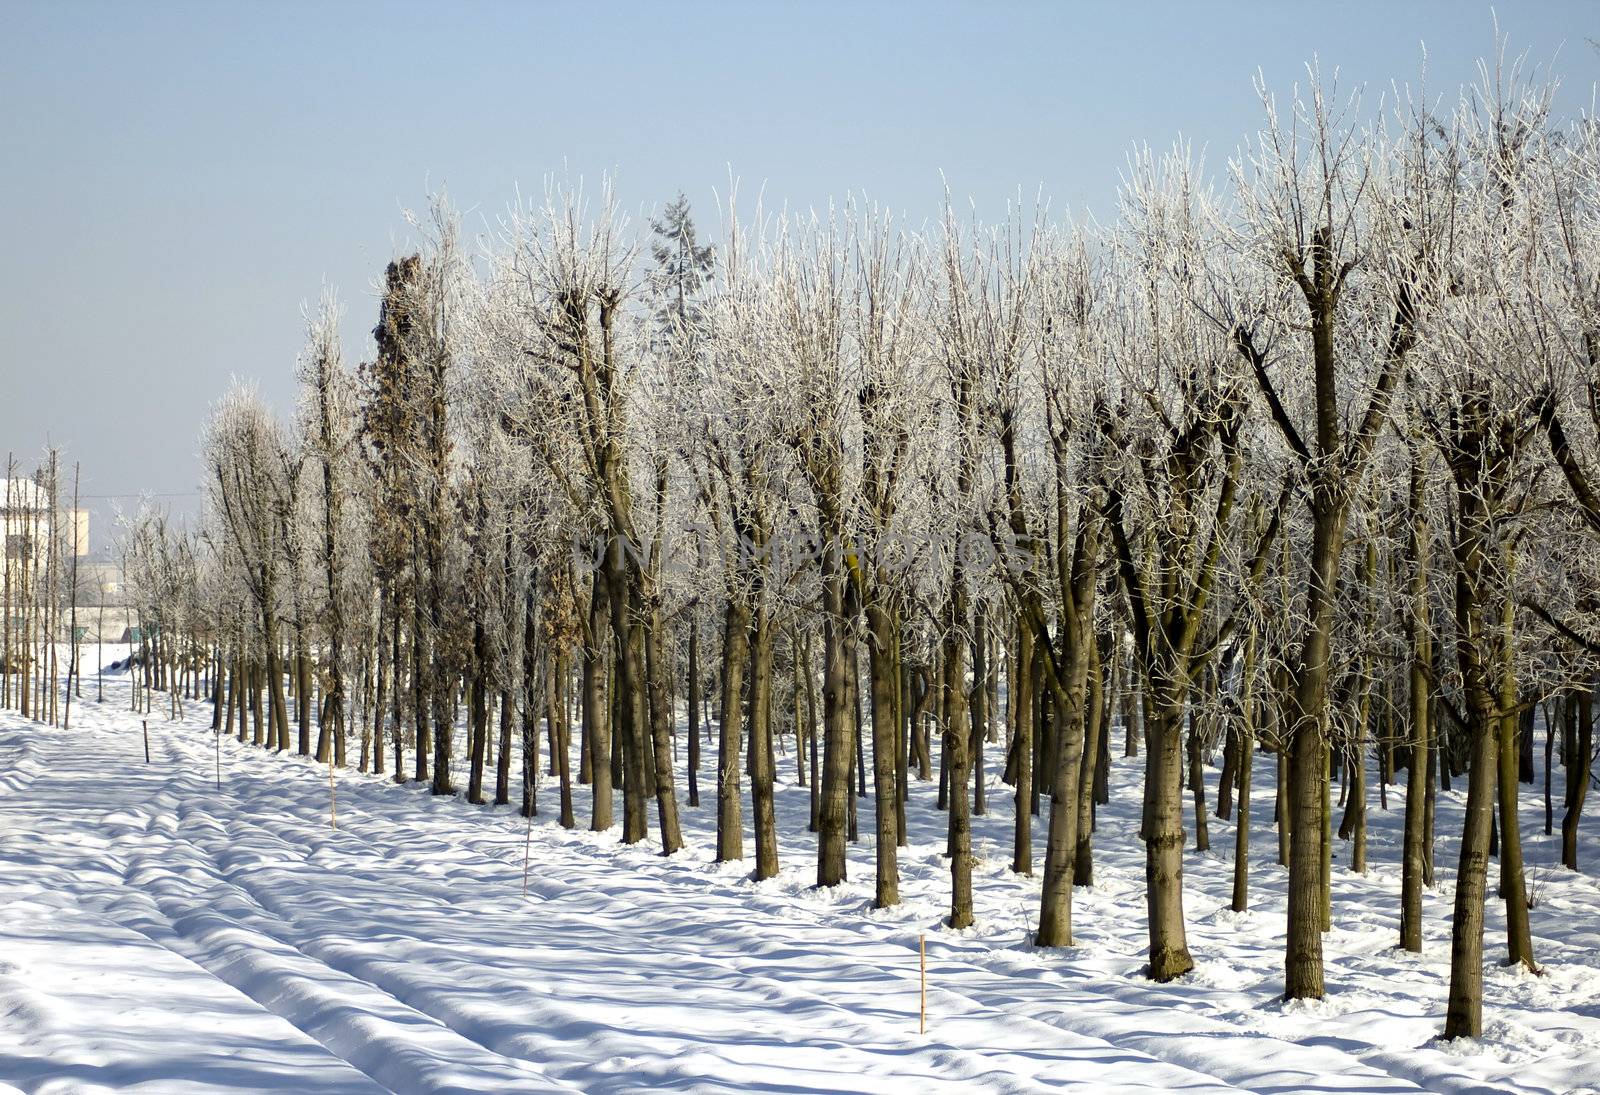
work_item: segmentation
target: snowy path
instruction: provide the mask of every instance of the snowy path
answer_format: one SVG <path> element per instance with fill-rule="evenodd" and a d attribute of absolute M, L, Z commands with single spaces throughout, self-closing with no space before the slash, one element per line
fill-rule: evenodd
<path fill-rule="evenodd" d="M 5 1011 L 55 1012 L 8 1027 L 35 1028 L 31 1045 L 0 1050 L 0 1073 L 29 1091 L 42 1081 L 172 1090 L 180 1076 L 200 1086 L 333 1090 L 466 1091 L 634 1090 L 667 1087 L 738 1090 L 880 1090 L 890 1076 L 922 1090 L 1226 1090 L 1226 1086 L 1039 1022 L 999 1023 L 982 1013 L 946 1023 L 939 1038 L 915 1036 L 915 952 L 751 910 L 733 896 L 688 895 L 611 877 L 596 856 L 542 846 L 530 901 L 520 899 L 520 865 L 477 852 L 449 828 L 478 824 L 458 806 L 373 784 L 346 788 L 338 831 L 326 827 L 326 788 L 307 765 L 285 765 L 227 743 L 232 787 L 250 786 L 249 795 L 217 794 L 206 778 L 209 738 L 179 738 L 158 726 L 155 764 L 144 766 L 137 727 L 119 733 L 80 729 L 47 738 L 28 729 L 0 734 L 8 785 L 0 798 L 7 953 L 13 955 Z M 65 953 L 80 961 L 67 992 L 34 982 Z M 90 1042 L 92 1063 L 70 1068 L 66 1060 Z M 123 1030 L 117 1020 L 144 1008 L 149 1020 Z M 218 1031 L 239 1037 L 210 1046 Z"/>
<path fill-rule="evenodd" d="M 339 829 L 329 829 L 326 770 L 223 740 L 223 790 L 213 785 L 214 743 L 196 704 L 186 725 L 152 720 L 153 763 L 145 765 L 139 726 L 118 687 L 104 705 L 84 704 L 65 734 L 0 716 L 0 1078 L 26 1092 L 106 1089 L 340 1091 L 810 1091 L 1565 1091 L 1593 1070 L 1600 987 L 1581 991 L 1573 1027 L 1551 1027 L 1543 1070 L 1502 1052 L 1469 1056 L 1428 1043 L 1438 1024 L 1415 999 L 1369 1000 L 1363 990 L 1307 1009 L 1288 1009 L 1259 992 L 1257 962 L 1270 962 L 1274 915 L 1204 914 L 1205 901 L 1190 902 L 1199 972 L 1174 986 L 1151 986 L 1129 962 L 1142 940 L 1142 897 L 1108 846 L 1100 884 L 1079 901 L 1080 949 L 1050 953 L 1027 948 L 1013 927 L 1029 919 L 1038 881 L 1014 879 L 995 861 L 980 862 L 980 930 L 954 934 L 935 927 L 944 866 L 919 829 L 903 861 L 907 907 L 879 914 L 863 909 L 861 880 L 828 894 L 807 888 L 803 832 L 785 835 L 785 875 L 757 886 L 736 866 L 707 863 L 704 811 L 688 811 L 692 849 L 670 860 L 600 835 L 534 824 L 529 898 L 522 898 L 522 820 L 351 773 L 339 776 Z M 1576 901 L 1573 951 L 1595 937 L 1592 879 L 1579 877 L 1551 900 Z M 917 932 L 929 931 L 929 1034 L 917 1035 Z M 1566 1016 L 1545 1006 L 1521 1017 L 1518 1038 Z M 1593 977 L 1593 966 L 1556 971 L 1565 987 Z M 866 844 L 852 851 L 853 878 L 861 877 Z M 791 815 L 805 791 L 780 796 Z"/>

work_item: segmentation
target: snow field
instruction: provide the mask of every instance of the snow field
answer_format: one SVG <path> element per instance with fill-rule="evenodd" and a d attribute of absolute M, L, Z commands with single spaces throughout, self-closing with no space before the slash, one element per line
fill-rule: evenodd
<path fill-rule="evenodd" d="M 1010 873 L 1011 794 L 990 770 L 989 816 L 974 819 L 976 926 L 961 933 L 942 928 L 949 879 L 933 785 L 914 783 L 898 908 L 871 910 L 871 799 L 859 800 L 863 841 L 850 849 L 850 882 L 816 891 L 806 788 L 793 786 L 793 755 L 779 758 L 780 877 L 753 884 L 747 864 L 713 864 L 715 810 L 683 808 L 687 850 L 664 860 L 653 842 L 625 848 L 612 833 L 559 829 L 548 779 L 531 828 L 508 807 L 484 809 L 350 771 L 336 774 L 339 829 L 329 829 L 327 769 L 222 739 L 222 790 L 216 790 L 208 705 L 192 703 L 180 723 L 150 715 L 151 765 L 121 676 L 96 705 L 91 675 L 67 732 L 0 715 L 0 1081 L 23 1091 L 645 1091 L 1306 1091 L 1567 1092 L 1600 1090 L 1600 890 L 1593 875 L 1561 871 L 1532 789 L 1523 788 L 1525 853 L 1542 891 L 1532 919 L 1543 977 L 1488 966 L 1483 1040 L 1440 1043 L 1459 797 L 1440 796 L 1439 887 L 1426 895 L 1424 953 L 1397 951 L 1401 787 L 1382 812 L 1372 787 L 1367 876 L 1349 873 L 1347 846 L 1336 845 L 1334 930 L 1326 937 L 1328 999 L 1306 1004 L 1280 1002 L 1284 871 L 1275 864 L 1270 758 L 1257 758 L 1252 839 L 1252 911 L 1227 910 L 1232 864 L 1222 853 L 1186 856 L 1186 907 L 1196 972 L 1168 986 L 1143 979 L 1143 850 L 1136 837 L 1141 760 L 1116 758 L 1096 837 L 1096 884 L 1075 891 L 1076 948 L 1048 952 L 1029 945 L 1040 881 Z M 918 1036 L 917 937 L 927 936 L 929 1032 Z M 1503 955 L 1501 906 L 1491 900 L 1486 954 Z M 1233 826 L 1210 818 L 1213 849 L 1231 854 Z M 1593 821 L 1585 821 L 1582 863 L 1600 855 Z M 1044 818 L 1035 827 L 1037 869 L 1042 869 Z M 586 789 L 575 788 L 579 823 L 587 822 Z"/>

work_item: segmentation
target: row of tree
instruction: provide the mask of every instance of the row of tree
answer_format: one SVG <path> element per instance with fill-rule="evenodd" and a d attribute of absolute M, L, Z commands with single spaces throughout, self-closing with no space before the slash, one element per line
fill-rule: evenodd
<path fill-rule="evenodd" d="M 81 698 L 79 605 L 85 601 L 78 563 L 86 548 L 78 508 L 78 470 L 74 465 L 70 479 L 65 478 L 60 451 L 52 447 L 28 475 L 13 454 L 7 454 L 4 479 L 0 483 L 0 631 L 0 705 L 53 726 L 69 727 L 73 697 Z"/>
<path fill-rule="evenodd" d="M 1288 868 L 1285 996 L 1321 997 L 1335 830 L 1364 871 L 1369 766 L 1382 796 L 1406 775 L 1400 945 L 1420 950 L 1423 889 L 1432 884 L 1436 796 L 1465 778 L 1446 1036 L 1480 1033 L 1487 864 L 1497 854 L 1510 961 L 1535 968 L 1518 821 L 1519 783 L 1532 779 L 1536 711 L 1564 767 L 1563 858 L 1572 869 L 1593 751 L 1589 694 L 1600 637 L 1594 582 L 1600 522 L 1600 129 L 1551 117 L 1554 85 L 1497 63 L 1453 103 L 1405 96 L 1370 118 L 1319 79 L 1283 107 L 1263 92 L 1267 123 L 1214 184 L 1187 150 L 1132 154 L 1111 224 L 1020 209 L 994 227 L 946 211 L 928 232 L 854 201 L 820 216 L 725 208 L 719 248 L 702 246 L 681 197 L 640 237 L 614 207 L 555 184 L 466 246 L 447 201 L 413 221 L 421 246 L 386 268 L 371 361 L 346 368 L 331 297 L 311 317 L 292 426 L 246 387 L 228 393 L 204 433 L 208 506 L 196 534 L 137 523 L 143 611 L 198 654 L 220 731 L 305 754 L 455 793 L 463 763 L 469 800 L 509 802 L 519 761 L 522 811 L 535 813 L 543 755 L 571 826 L 574 782 L 592 785 L 592 828 L 610 829 L 619 793 L 623 840 L 682 847 L 676 747 L 687 745 L 687 805 L 700 806 L 702 735 L 713 727 L 718 860 L 742 860 L 746 784 L 759 879 L 778 872 L 775 768 L 791 734 L 796 778 L 810 787 L 818 885 L 842 882 L 859 810 L 870 804 L 876 905 L 895 905 L 910 781 L 937 777 L 948 824 L 952 926 L 973 922 L 971 813 L 987 809 L 984 748 L 1003 749 L 1003 780 L 1015 802 L 1014 871 L 1034 872 L 1034 820 L 1048 807 L 1038 945 L 1071 945 L 1073 887 L 1092 880 L 1094 819 L 1114 749 L 1142 757 L 1150 977 L 1166 981 L 1192 969 L 1183 908 L 1186 791 L 1200 848 L 1209 812 L 1238 817 L 1233 907 L 1247 906 L 1252 772 L 1259 754 L 1276 761 L 1278 857 Z M 1208 807 L 1202 770 L 1221 751 L 1220 801 Z"/>

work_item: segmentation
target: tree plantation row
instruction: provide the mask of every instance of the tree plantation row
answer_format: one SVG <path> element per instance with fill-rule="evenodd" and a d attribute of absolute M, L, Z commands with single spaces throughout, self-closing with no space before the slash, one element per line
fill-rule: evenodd
<path fill-rule="evenodd" d="M 875 845 L 875 903 L 894 906 L 909 783 L 936 779 L 948 822 L 949 924 L 973 923 L 971 817 L 999 793 L 1016 801 L 1013 871 L 1044 876 L 1034 943 L 1071 946 L 1074 887 L 1092 881 L 1095 819 L 1113 752 L 1142 759 L 1149 977 L 1164 982 L 1190 971 L 1182 878 L 1187 841 L 1206 848 L 1208 815 L 1238 816 L 1233 908 L 1249 902 L 1250 812 L 1273 809 L 1288 886 L 1284 996 L 1320 998 L 1336 856 L 1365 871 L 1368 799 L 1406 784 L 1399 946 L 1420 951 L 1422 892 L 1433 884 L 1436 796 L 1464 784 L 1445 1036 L 1480 1034 L 1486 902 L 1504 902 L 1508 961 L 1537 970 L 1516 805 L 1540 744 L 1566 774 L 1559 824 L 1570 869 L 1591 769 L 1600 493 L 1600 129 L 1553 113 L 1555 84 L 1502 60 L 1455 97 L 1405 92 L 1364 108 L 1318 74 L 1286 103 L 1263 92 L 1264 126 L 1214 179 L 1186 148 L 1129 157 L 1115 219 L 1094 222 L 1022 205 L 992 226 L 947 208 L 921 229 L 860 201 L 806 216 L 725 202 L 716 249 L 702 244 L 682 198 L 639 232 L 601 195 L 558 184 L 465 236 L 445 198 L 412 222 L 420 245 L 384 271 L 371 361 L 346 366 L 332 296 L 311 316 L 294 421 L 281 423 L 249 387 L 226 394 L 203 434 L 207 504 L 193 533 L 146 514 L 129 524 L 125 564 L 142 613 L 146 683 L 210 697 L 220 732 L 453 793 L 535 809 L 541 734 L 548 743 L 562 825 L 610 829 L 619 797 L 622 840 L 680 848 L 680 809 L 716 810 L 718 860 L 741 860 L 748 808 L 757 879 L 775 875 L 781 855 L 815 859 L 818 886 L 839 884 L 858 827 Z M 811 794 L 814 843 L 780 848 L 773 808 L 777 764 L 787 753 Z M 1256 756 L 1277 767 L 1275 802 L 1251 801 Z M 983 786 L 983 751 L 1003 750 L 1004 788 Z M 1221 793 L 1208 804 L 1201 771 L 1221 754 Z M 592 784 L 592 817 L 574 817 L 573 782 Z M 677 745 L 687 747 L 686 789 L 673 776 Z"/>

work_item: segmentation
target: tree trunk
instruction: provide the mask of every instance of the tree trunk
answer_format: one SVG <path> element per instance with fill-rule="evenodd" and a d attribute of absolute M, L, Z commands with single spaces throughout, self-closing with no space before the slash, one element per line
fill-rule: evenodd
<path fill-rule="evenodd" d="M 628 844 L 640 842 L 649 835 L 646 808 L 648 774 L 646 768 L 647 715 L 643 666 L 643 638 L 639 622 L 630 618 L 637 607 L 633 602 L 630 574 L 620 535 L 613 535 L 607 557 L 608 600 L 615 657 L 612 699 L 614 725 L 620 738 L 623 773 L 624 814 L 622 842 Z"/>
<path fill-rule="evenodd" d="M 449 671 L 445 659 L 440 653 L 437 644 L 432 644 L 432 657 L 424 666 L 431 666 L 431 671 L 419 669 L 419 676 L 425 673 L 433 677 L 429 687 L 432 704 L 432 718 L 431 731 L 433 758 L 431 790 L 434 795 L 453 795 L 455 791 L 452 775 L 455 712 L 454 697 L 457 680 Z M 436 604 L 432 619 L 439 622 L 443 610 Z M 436 590 L 436 600 L 442 602 L 443 592 Z"/>
<path fill-rule="evenodd" d="M 1504 657 L 1501 673 L 1498 757 L 1498 793 L 1500 832 L 1500 884 L 1506 908 L 1508 963 L 1537 972 L 1533 951 L 1522 855 L 1518 809 L 1520 766 L 1520 718 L 1517 710 L 1517 689 L 1515 669 L 1514 620 L 1515 604 L 1509 595 L 1503 599 L 1501 617 Z"/>
<path fill-rule="evenodd" d="M 949 759 L 950 787 L 948 818 L 948 842 L 950 850 L 952 889 L 949 924 L 953 929 L 965 928 L 973 923 L 971 882 L 970 805 L 967 788 L 970 766 L 970 729 L 965 691 L 965 641 L 963 637 L 968 615 L 962 567 L 957 561 L 947 610 L 943 681 L 945 714 L 944 739 Z"/>
<path fill-rule="evenodd" d="M 1285 999 L 1321 998 L 1324 994 L 1322 949 L 1323 911 L 1324 808 L 1328 750 L 1325 735 L 1326 692 L 1339 564 L 1343 538 L 1345 508 L 1320 495 L 1338 492 L 1337 484 L 1318 482 L 1314 488 L 1311 573 L 1306 606 L 1307 626 L 1295 672 L 1288 730 L 1290 737 L 1289 767 L 1292 787 L 1287 926 L 1285 960 Z M 1319 336 L 1331 337 L 1331 332 L 1319 331 Z"/>
<path fill-rule="evenodd" d="M 304 637 L 297 628 L 295 645 L 296 711 L 298 726 L 298 754 L 302 756 L 311 755 L 310 732 L 312 704 L 312 677 L 310 659 L 304 644 Z M 324 764 L 328 762 L 331 745 L 328 734 L 328 727 L 322 726 L 319 735 L 316 760 Z"/>
<path fill-rule="evenodd" d="M 807 737 L 804 712 L 804 686 L 801 677 L 801 659 L 798 632 L 791 630 L 789 638 L 791 669 L 790 697 L 792 709 L 792 731 L 795 743 L 796 785 L 809 788 L 810 782 L 807 772 Z"/>
<path fill-rule="evenodd" d="M 522 791 L 519 815 L 530 819 L 538 814 L 539 747 L 538 716 L 541 694 L 536 596 L 530 587 L 525 600 L 525 637 L 523 657 L 521 729 L 521 769 Z"/>
<path fill-rule="evenodd" d="M 974 609 L 973 626 L 973 687 L 971 691 L 971 723 L 974 785 L 972 811 L 977 817 L 987 813 L 984 744 L 990 733 L 990 708 L 988 702 L 988 681 L 989 673 L 988 640 L 985 612 L 981 606 Z"/>
<path fill-rule="evenodd" d="M 894 794 L 895 834 L 897 848 L 909 846 L 906 810 L 909 792 L 910 734 L 907 722 L 912 706 L 909 701 L 909 678 L 904 665 L 903 630 L 897 618 L 893 628 L 893 641 L 890 651 L 890 683 L 893 705 L 895 783 Z"/>
<path fill-rule="evenodd" d="M 271 736 L 267 747 L 282 750 L 288 748 L 289 738 L 287 707 L 285 692 L 285 675 L 282 671 L 276 629 L 271 613 L 268 612 L 265 637 L 266 653 L 266 666 Z"/>
<path fill-rule="evenodd" d="M 898 719 L 895 700 L 896 685 L 892 665 L 896 638 L 892 614 L 880 595 L 873 596 L 867 606 L 867 621 L 872 640 L 869 650 L 869 686 L 873 743 L 874 806 L 876 858 L 874 908 L 887 908 L 899 903 L 897 851 L 900 839 L 897 814 L 898 783 L 897 766 L 903 761 L 896 746 Z"/>
<path fill-rule="evenodd" d="M 809 788 L 809 820 L 808 831 L 817 833 L 820 829 L 821 763 L 819 757 L 819 741 L 817 721 L 817 700 L 814 674 L 811 668 L 809 637 L 802 644 L 802 673 L 805 698 L 805 718 L 811 770 L 811 778 Z"/>
<path fill-rule="evenodd" d="M 1233 812 L 1233 795 L 1238 779 L 1237 770 L 1239 737 L 1237 733 L 1225 732 L 1222 734 L 1223 748 L 1223 760 L 1219 775 L 1216 801 L 1213 809 L 1215 817 L 1222 820 L 1230 820 Z"/>
<path fill-rule="evenodd" d="M 429 720 L 430 704 L 429 683 L 432 675 L 429 669 L 429 645 L 426 634 L 427 623 L 421 601 L 421 590 L 412 589 L 412 652 L 410 661 L 412 692 L 412 714 L 415 730 L 413 746 L 414 756 L 414 779 L 420 783 L 428 782 L 432 743 Z"/>
<path fill-rule="evenodd" d="M 220 731 L 230 737 L 234 736 L 236 710 L 242 721 L 243 715 L 242 691 L 243 687 L 240 677 L 238 656 L 234 655 L 230 662 L 227 674 L 225 721 Z"/>
<path fill-rule="evenodd" d="M 246 665 L 246 676 L 249 683 L 248 698 L 250 709 L 251 735 L 250 740 L 252 744 L 258 747 L 264 746 L 262 683 L 263 674 L 259 663 L 251 659 Z M 240 740 L 243 741 L 246 730 L 243 710 L 241 709 Z"/>
<path fill-rule="evenodd" d="M 1553 791 L 1553 781 L 1554 741 L 1558 720 L 1547 700 L 1542 706 L 1546 724 L 1546 730 L 1544 752 L 1544 769 L 1543 792 L 1545 813 L 1544 832 L 1546 836 L 1552 835 L 1554 826 Z M 1557 710 L 1560 703 L 1558 697 Z"/>
<path fill-rule="evenodd" d="M 1146 848 L 1146 889 L 1149 938 L 1149 977 L 1159 982 L 1170 981 L 1192 970 L 1194 963 L 1187 946 L 1183 908 L 1183 876 L 1182 775 L 1183 703 L 1163 701 L 1161 706 L 1147 712 L 1147 779 L 1151 785 L 1142 826 Z"/>
<path fill-rule="evenodd" d="M 1411 727 L 1403 845 L 1400 944 L 1403 949 L 1420 954 L 1422 943 L 1422 894 L 1425 883 L 1429 882 L 1426 813 L 1429 805 L 1431 717 L 1429 670 L 1432 661 L 1431 636 L 1427 618 L 1427 529 L 1423 512 L 1423 470 L 1419 461 L 1414 460 L 1410 488 L 1412 525 L 1406 550 L 1411 564 L 1409 636 L 1410 640 L 1409 688 Z"/>
<path fill-rule="evenodd" d="M 824 550 L 824 590 L 825 624 L 823 706 L 824 736 L 819 821 L 817 886 L 833 886 L 846 880 L 847 800 L 850 796 L 850 770 L 853 757 L 853 722 L 849 709 L 851 692 L 847 677 L 854 660 L 855 583 L 847 576 L 841 545 L 835 541 Z"/>
<path fill-rule="evenodd" d="M 572 790 L 571 753 L 571 726 L 566 697 L 570 667 L 567 653 L 563 651 L 555 655 L 553 668 L 546 683 L 546 718 L 555 730 L 551 747 L 556 768 L 560 797 L 558 823 L 564 828 L 571 829 L 576 827 Z"/>
<path fill-rule="evenodd" d="M 1366 874 L 1366 823 L 1367 797 L 1365 773 L 1365 761 L 1367 742 L 1366 725 L 1370 712 L 1369 701 L 1364 696 L 1359 705 L 1357 736 L 1349 768 L 1350 779 L 1347 800 L 1346 821 L 1341 823 L 1341 828 L 1348 827 L 1349 837 L 1353 842 L 1351 868 L 1357 874 Z"/>
<path fill-rule="evenodd" d="M 483 805 L 485 801 L 483 791 L 488 732 L 489 702 L 485 676 L 487 653 L 486 633 L 480 618 L 474 625 L 473 666 L 469 680 L 470 694 L 469 780 L 468 801 L 475 805 Z"/>
<path fill-rule="evenodd" d="M 771 623 L 766 609 L 763 605 L 756 608 L 750 632 L 751 677 L 749 691 L 750 774 L 753 823 L 756 848 L 756 880 L 764 880 L 776 876 L 779 870 L 774 797 L 774 768 L 771 716 L 773 649 Z"/>
<path fill-rule="evenodd" d="M 1186 736 L 1188 757 L 1189 787 L 1193 800 L 1193 806 L 1196 823 L 1196 852 L 1209 851 L 1209 829 L 1207 819 L 1204 767 L 1204 748 L 1199 727 L 1195 724 L 1198 720 L 1192 720 Z"/>
<path fill-rule="evenodd" d="M 1095 805 L 1095 786 L 1099 760 L 1105 751 L 1104 684 L 1099 642 L 1093 633 L 1091 620 L 1086 626 L 1085 639 L 1086 645 L 1085 658 L 1087 669 L 1084 721 L 1084 741 L 1079 770 L 1078 795 L 1078 814 L 1073 882 L 1074 886 L 1093 886 L 1093 840 Z"/>
<path fill-rule="evenodd" d="M 493 801 L 497 805 L 509 805 L 510 781 L 510 766 L 515 720 L 515 699 L 510 689 L 501 689 L 499 695 L 499 744 L 495 770 L 495 792 Z"/>
<path fill-rule="evenodd" d="M 1032 666 L 1034 661 L 1034 638 L 1031 626 L 1019 618 L 1017 632 L 1018 637 L 1015 678 L 1010 683 L 1015 692 L 1016 723 L 1013 735 L 1015 782 L 1014 836 L 1012 871 L 1025 876 L 1032 875 L 1031 805 L 1034 793 L 1033 780 L 1033 759 L 1035 728 Z"/>
<path fill-rule="evenodd" d="M 613 793 L 610 724 L 605 693 L 607 612 L 602 574 L 597 567 L 592 585 L 585 645 L 582 650 L 582 728 L 591 761 L 592 797 L 591 831 L 607 831 L 613 824 Z"/>
<path fill-rule="evenodd" d="M 1480 722 L 1470 733 L 1471 757 L 1451 934 L 1451 967 L 1444 1038 L 1482 1036 L 1483 943 L 1489 831 L 1494 807 L 1496 768 L 1496 743 L 1489 712 L 1484 708 L 1474 718 Z"/>
<path fill-rule="evenodd" d="M 1235 751 L 1237 790 L 1235 833 L 1235 856 L 1231 908 L 1235 912 L 1245 912 L 1248 907 L 1248 881 L 1251 811 L 1251 788 L 1255 751 L 1255 713 L 1254 684 L 1257 635 L 1253 625 L 1247 637 L 1243 659 L 1241 689 L 1239 700 L 1239 723 Z"/>
<path fill-rule="evenodd" d="M 1578 870 L 1578 836 L 1579 822 L 1588 791 L 1593 753 L 1593 728 L 1592 693 L 1583 690 L 1573 705 L 1569 700 L 1568 715 L 1569 725 L 1575 725 L 1568 740 L 1576 740 L 1566 759 L 1566 780 L 1562 826 L 1562 862 L 1569 870 Z"/>
<path fill-rule="evenodd" d="M 740 779 L 744 677 L 749 658 L 750 614 L 737 600 L 730 598 L 724 617 L 723 662 L 717 789 L 717 863 L 743 859 L 743 841 Z"/>
<path fill-rule="evenodd" d="M 390 660 L 386 656 L 389 643 L 385 630 L 385 624 L 394 627 L 388 620 L 389 603 L 387 585 L 380 583 L 378 619 L 374 632 L 375 680 L 370 726 L 363 722 L 367 728 L 364 733 L 370 735 L 372 745 L 371 770 L 374 774 L 385 774 L 385 741 L 383 730 L 389 683 Z"/>
<path fill-rule="evenodd" d="M 687 668 L 688 782 L 688 804 L 692 809 L 700 806 L 699 794 L 700 742 L 701 681 L 700 676 L 698 619 L 691 617 L 688 630 Z"/>
<path fill-rule="evenodd" d="M 673 771 L 673 725 L 675 721 L 675 708 L 668 685 L 668 666 L 663 644 L 663 628 L 658 607 L 652 606 L 649 613 L 649 626 L 635 625 L 643 630 L 645 675 L 648 688 L 649 726 L 654 762 L 654 787 L 657 803 L 663 855 L 670 856 L 683 847 Z M 636 590 L 634 597 L 638 611 L 642 614 L 646 597 Z"/>
<path fill-rule="evenodd" d="M 1065 649 L 1057 664 L 1064 679 L 1056 681 L 1052 691 L 1056 744 L 1053 748 L 1047 845 L 1039 927 L 1034 942 L 1041 947 L 1072 946 L 1071 901 L 1078 847 L 1086 719 L 1086 692 L 1092 643 L 1092 599 L 1065 619 L 1059 641 Z M 1081 536 L 1078 555 L 1085 550 Z M 1074 592 L 1082 596 L 1081 584 Z M 1087 549 L 1093 551 L 1092 536 Z"/>
<path fill-rule="evenodd" d="M 1236 913 L 1248 910 L 1248 880 L 1250 829 L 1251 783 L 1255 745 L 1249 705 L 1247 701 L 1241 716 L 1241 725 L 1238 738 L 1236 768 L 1237 792 L 1235 836 L 1235 857 L 1230 908 Z"/>

